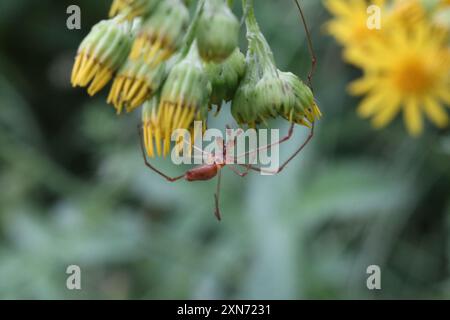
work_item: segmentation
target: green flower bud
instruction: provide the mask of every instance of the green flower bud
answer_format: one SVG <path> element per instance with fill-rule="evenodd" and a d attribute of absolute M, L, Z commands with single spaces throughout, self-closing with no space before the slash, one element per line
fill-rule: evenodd
<path fill-rule="evenodd" d="M 271 72 L 265 72 L 262 78 L 257 82 L 255 90 L 257 94 L 256 93 L 255 103 L 261 107 L 259 107 L 261 114 L 261 119 L 264 120 L 264 118 L 272 117 L 273 118 L 277 116 L 279 108 L 282 106 L 285 92 L 283 86 L 283 82 L 278 75 Z"/>
<path fill-rule="evenodd" d="M 111 7 L 109 14 L 110 18 L 120 14 L 124 15 L 127 19 L 131 20 L 137 17 L 147 17 L 160 1 L 161 0 L 114 0 Z"/>
<path fill-rule="evenodd" d="M 135 60 L 128 59 L 118 72 L 112 86 L 108 99 L 108 103 L 113 103 L 119 115 L 121 113 L 124 106 L 129 113 L 139 106 L 146 100 L 150 98 L 159 88 L 165 74 L 165 63 L 154 65 L 148 63 L 142 58 Z"/>
<path fill-rule="evenodd" d="M 236 121 L 241 124 L 247 124 L 253 127 L 262 122 L 266 122 L 267 118 L 272 118 L 278 116 L 278 110 L 282 103 L 283 95 L 282 81 L 270 72 L 263 72 L 261 78 L 259 78 L 249 69 L 237 90 L 237 91 L 232 103 L 231 112 Z"/>
<path fill-rule="evenodd" d="M 249 44 L 247 55 L 247 71 L 236 93 L 232 106 L 232 114 L 238 123 L 254 126 L 262 122 L 266 122 L 266 118 L 281 116 L 289 121 L 308 126 L 321 116 L 321 112 L 315 102 L 311 89 L 302 82 L 298 77 L 291 73 L 282 72 L 276 68 L 272 52 L 269 45 L 261 32 L 254 16 L 253 10 L 251 7 L 246 18 L 247 32 L 247 36 Z"/>
<path fill-rule="evenodd" d="M 254 16 L 253 10 L 249 10 L 246 18 L 248 47 L 246 62 L 247 62 L 247 69 L 244 77 L 240 84 L 233 101 L 231 110 L 234 117 L 238 123 L 253 126 L 262 122 L 265 122 L 267 118 L 277 116 L 277 110 L 282 102 L 283 94 L 283 84 L 278 76 L 272 52 L 269 45 L 261 32 Z"/>
<path fill-rule="evenodd" d="M 166 0 L 159 3 L 154 12 L 143 24 L 141 29 L 133 45 L 130 57 L 133 59 L 143 56 L 148 62 L 157 63 L 168 59 L 179 47 L 182 42 L 184 34 L 188 26 L 189 20 L 189 12 L 185 5 L 179 0 Z"/>
<path fill-rule="evenodd" d="M 85 87 L 89 85 L 88 92 L 90 95 L 94 95 L 106 85 L 112 77 L 114 72 L 121 66 L 126 59 L 129 53 L 133 39 L 133 24 L 127 21 L 121 23 L 122 17 L 102 21 L 95 25 L 80 45 L 76 59 L 73 67 L 71 81 L 74 87 L 78 86 Z"/>
<path fill-rule="evenodd" d="M 282 102 L 278 108 L 278 113 L 288 121 L 309 127 L 313 122 L 321 117 L 321 113 L 314 99 L 313 93 L 310 88 L 295 75 L 289 72 L 284 72 L 278 71 L 279 76 L 283 84 L 283 97 Z"/>
<path fill-rule="evenodd" d="M 168 154 L 170 147 L 170 139 L 172 134 L 175 129 L 189 129 L 195 119 L 206 120 L 208 109 L 208 102 L 211 94 L 212 88 L 204 69 L 197 50 L 195 42 L 191 47 L 189 54 L 175 65 L 170 72 L 163 86 L 158 111 L 158 121 L 160 128 L 163 133 L 164 147 L 164 155 Z"/>
<path fill-rule="evenodd" d="M 246 65 L 245 61 L 245 57 L 237 47 L 229 58 L 220 64 L 210 63 L 205 63 L 205 69 L 212 86 L 212 92 L 210 100 L 210 104 L 214 104 L 220 107 L 223 101 L 229 102 L 234 96 L 241 80 L 245 72 Z"/>
<path fill-rule="evenodd" d="M 240 24 L 238 20 L 233 13 L 224 0 L 208 0 L 205 4 L 202 14 L 199 21 L 197 32 L 197 39 L 200 56 L 207 62 L 222 62 L 230 56 L 238 45 Z"/>

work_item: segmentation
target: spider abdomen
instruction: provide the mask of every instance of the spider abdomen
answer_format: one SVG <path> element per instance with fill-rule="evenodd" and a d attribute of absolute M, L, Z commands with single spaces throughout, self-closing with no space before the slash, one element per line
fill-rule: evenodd
<path fill-rule="evenodd" d="M 218 165 L 214 164 L 210 164 L 212 165 L 203 165 L 192 169 L 187 171 L 185 177 L 186 181 L 204 181 L 209 180 L 213 178 L 217 175 L 219 169 Z"/>

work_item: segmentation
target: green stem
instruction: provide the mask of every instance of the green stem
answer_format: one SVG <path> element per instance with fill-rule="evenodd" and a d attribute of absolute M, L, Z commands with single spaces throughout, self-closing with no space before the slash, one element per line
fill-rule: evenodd
<path fill-rule="evenodd" d="M 199 0 L 194 16 L 184 39 L 184 43 L 182 48 L 181 53 L 179 60 L 183 59 L 187 54 L 188 54 L 193 42 L 194 42 L 198 26 L 198 23 L 203 10 L 205 4 L 205 0 Z"/>
<path fill-rule="evenodd" d="M 270 46 L 261 31 L 255 16 L 254 9 L 254 0 L 242 0 L 243 11 L 245 16 L 245 20 L 247 31 L 247 39 L 249 43 L 249 51 L 257 56 L 258 60 L 262 63 L 267 66 L 271 69 L 276 73 L 275 60 Z"/>
<path fill-rule="evenodd" d="M 250 33 L 260 33 L 260 29 L 255 17 L 254 10 L 254 4 L 253 0 L 242 0 L 243 11 L 245 16 L 245 21 L 247 29 L 247 34 Z"/>

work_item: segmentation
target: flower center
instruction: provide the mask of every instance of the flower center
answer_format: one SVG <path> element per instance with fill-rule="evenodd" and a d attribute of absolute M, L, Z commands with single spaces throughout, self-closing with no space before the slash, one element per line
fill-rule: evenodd
<path fill-rule="evenodd" d="M 409 94 L 413 93 L 420 94 L 428 90 L 432 84 L 433 79 L 430 73 L 420 60 L 416 59 L 410 59 L 402 62 L 394 72 L 393 79 L 395 84 L 399 89 L 405 93 Z"/>

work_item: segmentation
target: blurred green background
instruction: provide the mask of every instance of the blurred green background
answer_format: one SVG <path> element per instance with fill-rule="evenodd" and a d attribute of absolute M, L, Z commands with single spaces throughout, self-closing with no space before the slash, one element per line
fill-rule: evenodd
<path fill-rule="evenodd" d="M 90 99 L 84 90 L 71 88 L 69 78 L 74 57 L 79 43 L 97 21 L 106 17 L 110 1 L 1 0 L 0 8 L 0 298 L 63 299 L 217 299 L 406 298 L 450 298 L 449 254 L 450 202 L 450 136 L 431 127 L 418 139 L 409 138 L 400 119 L 383 131 L 376 131 L 355 114 L 356 100 L 346 94 L 346 84 L 361 73 L 342 62 L 340 48 L 330 37 L 324 35 L 322 26 L 328 17 L 319 0 L 303 1 L 319 60 L 314 82 L 316 94 L 324 115 L 317 128 L 317 135 L 305 151 L 279 176 L 265 177 L 254 174 L 242 179 L 225 169 L 222 192 L 223 221 L 218 224 L 213 215 L 215 182 L 170 184 L 146 169 L 141 158 L 136 127 L 140 120 L 140 112 L 118 117 L 105 100 L 107 90 Z M 305 79 L 310 63 L 303 30 L 293 1 L 257 0 L 257 18 L 272 47 L 280 70 L 292 71 Z M 71 264 L 80 265 L 82 272 L 82 291 L 69 291 L 66 287 L 66 267 Z M 66 27 L 66 7 L 77 3 L 82 9 L 82 30 L 69 31 Z M 368 291 L 366 268 L 373 264 L 381 266 L 381 290 Z M 297 129 L 295 138 L 281 148 L 284 157 L 304 139 L 307 130 Z M 158 167 L 175 174 L 186 169 L 171 166 L 170 161 L 157 161 Z M 220 127 L 231 121 L 227 106 L 221 116 L 211 122 Z M 285 122 L 274 123 L 287 131 Z"/>

